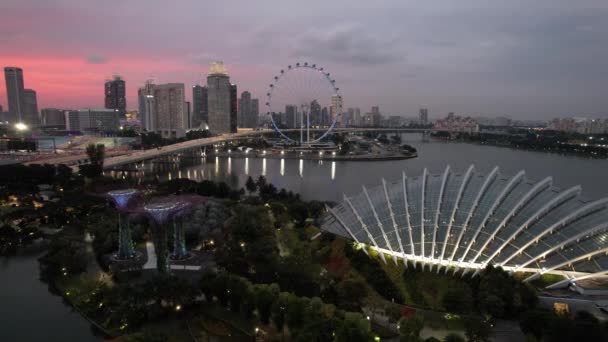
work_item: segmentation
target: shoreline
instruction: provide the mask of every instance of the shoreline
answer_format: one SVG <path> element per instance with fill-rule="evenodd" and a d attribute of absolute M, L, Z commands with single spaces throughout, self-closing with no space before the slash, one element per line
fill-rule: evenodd
<path fill-rule="evenodd" d="M 311 153 L 299 155 L 291 153 L 283 154 L 268 154 L 250 153 L 234 152 L 230 153 L 224 152 L 212 154 L 209 156 L 240 158 L 283 159 L 296 159 L 307 160 L 330 161 L 383 161 L 402 160 L 416 158 L 418 157 L 417 153 L 398 155 L 378 155 L 368 154 L 360 156 L 346 155 L 337 155 L 325 154 L 321 156 L 320 155 Z"/>

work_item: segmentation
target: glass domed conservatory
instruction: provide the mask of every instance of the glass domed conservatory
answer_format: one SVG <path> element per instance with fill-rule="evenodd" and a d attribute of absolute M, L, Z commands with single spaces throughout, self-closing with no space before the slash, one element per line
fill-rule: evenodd
<path fill-rule="evenodd" d="M 323 218 L 322 229 L 376 249 L 385 263 L 385 254 L 416 264 L 421 263 L 433 270 L 476 274 L 487 265 L 492 264 L 514 272 L 528 272 L 532 274 L 525 281 L 530 281 L 545 273 L 566 275 L 565 280 L 552 286 L 567 285 L 568 282 L 608 274 L 608 198 L 592 201 L 582 198 L 580 185 L 565 190 L 554 186 L 551 177 L 538 181 L 528 179 L 523 170 L 512 176 L 501 174 L 497 167 L 487 174 L 477 172 L 473 166 L 462 172 L 453 171 L 448 166 L 442 174 L 431 174 L 425 169 L 421 176 L 410 178 L 404 174 L 401 179 L 390 182 L 382 181 L 380 185 L 369 189 L 364 187 L 358 195 L 344 198 L 343 202 L 328 210 Z"/>

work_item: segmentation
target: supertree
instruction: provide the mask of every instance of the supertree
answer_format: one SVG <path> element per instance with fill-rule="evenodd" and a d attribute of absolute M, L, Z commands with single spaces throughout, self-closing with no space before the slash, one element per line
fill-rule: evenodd
<path fill-rule="evenodd" d="M 172 218 L 173 214 L 181 210 L 180 202 L 170 201 L 166 202 L 152 203 L 144 206 L 143 209 L 147 216 L 151 218 L 153 222 L 153 236 L 157 257 L 157 270 L 161 273 L 169 273 L 167 240 L 167 230 L 165 226 L 170 219 Z"/>
<path fill-rule="evenodd" d="M 132 240 L 130 226 L 128 216 L 128 207 L 132 200 L 139 192 L 135 189 L 124 189 L 122 190 L 117 190 L 108 192 L 107 195 L 113 202 L 118 212 L 119 244 L 118 252 L 116 256 L 119 259 L 123 260 L 133 258 L 135 254 L 134 248 Z"/>
<path fill-rule="evenodd" d="M 192 203 L 185 201 L 181 201 L 178 203 L 179 209 L 173 214 L 174 241 L 174 245 L 173 254 L 171 255 L 172 259 L 176 260 L 180 260 L 185 259 L 188 255 L 186 248 L 185 234 L 184 230 L 183 219 L 183 215 L 186 211 L 192 207 Z"/>

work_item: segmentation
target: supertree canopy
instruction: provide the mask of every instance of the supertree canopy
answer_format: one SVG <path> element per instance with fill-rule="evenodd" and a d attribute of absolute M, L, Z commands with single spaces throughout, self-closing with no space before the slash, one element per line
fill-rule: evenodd
<path fill-rule="evenodd" d="M 173 214 L 182 209 L 178 202 L 172 201 L 167 201 L 165 202 L 160 202 L 148 204 L 143 207 L 143 209 L 147 216 L 154 222 L 153 227 L 154 244 L 155 244 L 157 256 L 157 270 L 162 273 L 166 273 L 169 271 L 167 243 L 167 232 L 165 228 L 166 223 L 172 218 Z"/>
<path fill-rule="evenodd" d="M 118 211 L 119 242 L 118 254 L 115 256 L 119 259 L 129 259 L 135 256 L 134 246 L 133 245 L 128 217 L 128 208 L 134 197 L 139 194 L 139 191 L 135 189 L 125 189 L 121 190 L 110 191 L 106 194 L 114 203 Z"/>

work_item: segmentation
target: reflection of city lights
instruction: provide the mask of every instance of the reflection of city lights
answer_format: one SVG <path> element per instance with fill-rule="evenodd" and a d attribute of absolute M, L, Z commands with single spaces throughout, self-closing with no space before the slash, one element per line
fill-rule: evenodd
<path fill-rule="evenodd" d="M 335 169 L 336 165 L 335 162 L 336 161 L 332 162 L 331 169 L 331 179 L 334 180 L 335 178 Z"/>

